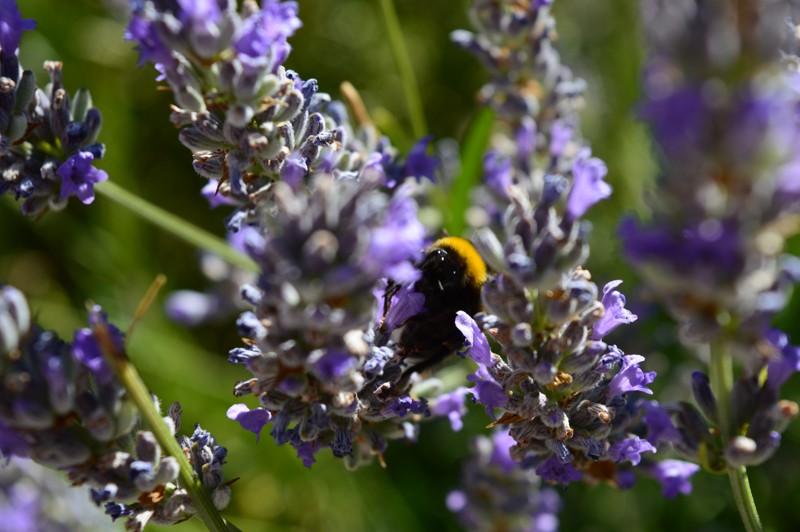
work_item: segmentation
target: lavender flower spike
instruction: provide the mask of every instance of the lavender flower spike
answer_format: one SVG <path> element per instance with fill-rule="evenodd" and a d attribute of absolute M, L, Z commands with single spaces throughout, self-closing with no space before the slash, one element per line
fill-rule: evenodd
<path fill-rule="evenodd" d="M 32 320 L 25 297 L 13 287 L 3 285 L 0 289 L 0 396 L 0 452 L 4 456 L 28 457 L 43 465 L 65 472 L 70 483 L 75 486 L 87 485 L 95 504 L 102 505 L 113 519 L 125 517 L 127 530 L 140 530 L 148 523 L 175 524 L 189 518 L 196 512 L 186 491 L 177 485 L 178 465 L 174 457 L 164 456 L 152 433 L 141 429 L 137 410 L 105 361 L 96 332 L 102 329 L 116 349 L 124 353 L 124 338 L 97 306 L 89 312 L 91 327 L 77 331 L 71 344 L 62 341 L 55 333 L 43 330 Z M 206 432 L 197 427 L 192 438 L 176 437 L 218 510 L 227 506 L 231 488 L 224 482 L 221 469 L 227 451 Z M 180 410 L 176 403 L 171 409 L 167 424 L 175 431 L 180 427 Z"/>
<path fill-rule="evenodd" d="M 467 378 L 476 384 L 471 390 L 497 424 L 509 424 L 509 436 L 515 440 L 510 456 L 535 470 L 544 480 L 565 484 L 580 480 L 605 480 L 622 489 L 632 485 L 632 467 L 639 465 L 641 452 L 654 450 L 652 444 L 633 436 L 642 430 L 637 393 L 652 393 L 648 387 L 656 375 L 639 368 L 645 357 L 626 354 L 603 340 L 615 327 L 635 321 L 637 317 L 625 308 L 625 297 L 616 290 L 621 281 L 611 281 L 600 291 L 582 265 L 589 254 L 587 221 L 580 219 L 592 205 L 610 194 L 605 164 L 593 156 L 580 134 L 579 110 L 586 84 L 563 65 L 553 45 L 555 23 L 550 14 L 550 1 L 475 0 L 469 13 L 480 33 L 455 32 L 452 39 L 481 58 L 492 76 L 480 94 L 500 118 L 494 144 L 484 159 L 487 183 L 475 196 L 490 223 L 477 229 L 476 245 L 498 274 L 483 286 L 482 295 L 486 313 L 473 319 L 460 315 L 457 324 L 479 369 Z M 499 347 L 497 354 L 489 352 L 488 342 L 479 341 L 482 332 L 491 335 Z"/>
<path fill-rule="evenodd" d="M 405 438 L 420 417 L 430 415 L 426 401 L 411 398 L 404 390 L 389 393 L 402 374 L 402 360 L 390 346 L 377 346 L 373 334 L 378 306 L 372 293 L 384 277 L 412 284 L 419 272 L 414 266 L 423 248 L 424 229 L 415 216 L 416 205 L 403 185 L 391 197 L 378 188 L 380 176 L 373 176 L 374 180 L 339 180 L 320 174 L 312 184 L 312 193 L 281 182 L 274 184 L 275 211 L 263 213 L 264 238 L 254 240 L 248 250 L 262 268 L 255 285 L 245 288 L 255 309 L 239 317 L 240 331 L 251 340 L 248 347 L 231 350 L 230 361 L 244 364 L 254 377 L 235 386 L 236 396 L 256 395 L 260 409 L 229 411 L 229 415 L 257 435 L 263 421 L 271 422 L 271 434 L 278 444 L 291 444 L 308 466 L 312 463 L 314 454 L 327 449 L 355 468 L 382 453 L 389 439 Z"/>
<path fill-rule="evenodd" d="M 559 496 L 554 489 L 540 487 L 541 480 L 531 469 L 524 469 L 510 457 L 509 450 L 515 443 L 506 430 L 498 429 L 488 438 L 482 436 L 472 439 L 470 456 L 463 465 L 460 489 L 450 492 L 446 501 L 448 509 L 455 513 L 460 523 L 468 530 L 530 530 L 540 532 L 554 532 L 558 530 L 558 514 L 562 504 Z"/>
<path fill-rule="evenodd" d="M 228 229 L 235 232 L 244 226 L 259 226 L 261 208 L 272 207 L 272 184 L 281 180 L 297 190 L 309 186 L 319 173 L 349 180 L 373 174 L 386 184 L 397 184 L 387 178 L 399 173 L 403 168 L 388 140 L 380 136 L 373 125 L 351 126 L 346 108 L 327 94 L 319 92 L 316 80 L 304 78 L 283 66 L 291 50 L 288 40 L 301 25 L 296 1 L 264 0 L 260 9 L 254 0 L 243 1 L 238 9 L 234 0 L 207 2 L 142 0 L 135 3 L 125 37 L 136 44 L 143 62 L 152 62 L 171 89 L 175 99 L 171 121 L 181 129 L 180 140 L 192 153 L 194 170 L 200 175 L 218 184 L 214 190 L 216 201 L 236 206 L 227 223 Z M 408 171 L 421 175 L 433 170 L 423 155 L 416 153 L 408 161 Z"/>
<path fill-rule="evenodd" d="M 756 1 L 752 9 L 759 14 L 757 27 L 741 27 L 738 13 L 727 3 L 688 2 L 690 9 L 672 9 L 659 0 L 648 0 L 644 6 L 651 54 L 643 75 L 646 95 L 641 107 L 644 120 L 650 125 L 661 155 L 662 171 L 658 194 L 653 196 L 654 219 L 645 225 L 628 218 L 619 229 L 624 251 L 680 323 L 684 339 L 693 344 L 719 340 L 731 341 L 744 364 L 758 366 L 758 348 L 773 316 L 785 306 L 791 286 L 800 278 L 795 259 L 786 254 L 785 241 L 793 234 L 785 222 L 800 213 L 800 195 L 792 192 L 796 187 L 800 127 L 794 117 L 800 98 L 796 84 L 797 42 L 781 53 L 781 35 L 786 33 L 783 6 Z M 718 83 L 723 98 L 714 98 L 706 89 L 709 83 Z M 724 43 L 717 38 L 723 32 L 728 36 Z"/>
<path fill-rule="evenodd" d="M 798 231 L 791 221 L 800 215 L 800 197 L 797 193 L 800 132 L 797 110 L 800 103 L 797 80 L 799 36 L 794 23 L 787 29 L 784 17 L 792 11 L 787 4 L 756 1 L 747 4 L 749 24 L 742 24 L 743 3 L 688 0 L 676 9 L 669 1 L 649 0 L 643 3 L 650 54 L 642 76 L 646 95 L 641 106 L 642 118 L 650 125 L 662 167 L 657 194 L 652 195 L 653 218 L 646 223 L 625 219 L 619 231 L 626 255 L 680 325 L 681 339 L 702 357 L 714 353 L 707 374 L 697 370 L 691 380 L 696 407 L 688 403 L 649 405 L 650 440 L 666 439 L 681 453 L 711 471 L 728 472 L 734 492 L 747 483 L 743 467 L 760 464 L 775 453 L 787 424 L 797 415 L 797 403 L 780 400 L 780 386 L 797 368 L 797 353 L 780 333 L 771 329 L 772 319 L 786 306 L 791 288 L 800 278 L 798 258 L 788 255 L 786 241 Z M 745 523 L 757 519 L 752 497 L 735 496 Z M 731 359 L 739 362 L 732 390 L 720 368 L 732 366 Z M 666 493 L 688 492 L 683 475 L 674 475 L 680 482 Z"/>
<path fill-rule="evenodd" d="M 34 29 L 35 23 L 31 20 L 23 20 L 15 1 L 3 0 L 0 4 L 0 76 L 3 80 L 0 93 L 0 194 L 13 193 L 16 200 L 22 199 L 22 213 L 36 217 L 49 210 L 58 210 L 64 207 L 68 198 L 74 195 L 85 205 L 94 200 L 94 185 L 109 178 L 105 172 L 94 167 L 93 163 L 103 157 L 105 147 L 95 141 L 102 123 L 100 112 L 92 106 L 90 93 L 82 88 L 71 97 L 62 86 L 62 63 L 50 61 L 45 63 L 45 70 L 50 74 L 50 83 L 44 90 L 37 88 L 34 72 L 21 69 L 17 54 L 22 31 Z"/>

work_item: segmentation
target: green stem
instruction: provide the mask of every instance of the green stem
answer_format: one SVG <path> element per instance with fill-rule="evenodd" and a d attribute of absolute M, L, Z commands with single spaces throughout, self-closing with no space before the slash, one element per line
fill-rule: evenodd
<path fill-rule="evenodd" d="M 726 445 L 734 435 L 732 426 L 733 420 L 730 400 L 733 387 L 733 364 L 728 344 L 722 339 L 710 345 L 710 381 L 717 401 L 722 439 Z M 750 489 L 746 467 L 728 468 L 728 475 L 736 505 L 745 528 L 749 532 L 760 532 L 762 528 L 755 502 Z"/>
<path fill-rule="evenodd" d="M 213 532 L 229 532 L 236 529 L 227 524 L 214 506 L 208 494 L 203 487 L 201 481 L 197 478 L 191 465 L 158 411 L 150 394 L 135 368 L 128 359 L 126 354 L 116 349 L 107 329 L 102 325 L 96 325 L 93 331 L 98 339 L 105 357 L 117 378 L 124 386 L 146 424 L 165 453 L 176 459 L 179 465 L 180 484 L 190 496 L 200 518 L 208 529 Z"/>
<path fill-rule="evenodd" d="M 710 345 L 710 379 L 712 388 L 716 398 L 719 415 L 720 428 L 724 442 L 729 441 L 732 436 L 731 431 L 731 426 L 732 420 L 731 415 L 730 398 L 733 386 L 733 369 L 731 356 L 728 349 L 727 343 L 721 340 Z"/>
<path fill-rule="evenodd" d="M 222 239 L 189 223 L 169 212 L 156 206 L 129 192 L 110 181 L 106 181 L 97 185 L 95 189 L 98 193 L 134 213 L 149 221 L 155 225 L 168 231 L 192 245 L 218 255 L 233 265 L 255 272 L 259 271 L 257 264 L 248 257 L 233 248 Z"/>
<path fill-rule="evenodd" d="M 762 528 L 759 516 L 751 490 L 745 466 L 735 469 L 729 470 L 728 475 L 735 500 L 743 523 L 745 528 L 748 532 L 761 532 Z"/>
<path fill-rule="evenodd" d="M 403 37 L 396 11 L 392 0 L 380 0 L 383 15 L 391 48 L 403 89 L 414 136 L 421 139 L 428 131 L 418 85 Z"/>

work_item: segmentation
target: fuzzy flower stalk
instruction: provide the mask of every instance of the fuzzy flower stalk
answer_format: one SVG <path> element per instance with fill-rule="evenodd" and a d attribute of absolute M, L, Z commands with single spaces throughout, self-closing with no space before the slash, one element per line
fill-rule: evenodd
<path fill-rule="evenodd" d="M 45 466 L 64 472 L 72 485 L 89 487 L 92 500 L 114 519 L 125 517 L 127 530 L 142 530 L 147 523 L 176 524 L 197 513 L 194 504 L 177 480 L 179 469 L 176 459 L 164 454 L 152 433 L 141 428 L 138 411 L 104 359 L 96 332 L 100 327 L 120 350 L 124 341 L 122 334 L 108 322 L 98 306 L 88 313 L 91 327 L 77 331 L 72 342 L 67 342 L 33 322 L 26 299 L 20 291 L 10 286 L 1 286 L 0 291 L 0 433 L 0 453 L 6 457 L 25 457 Z M 230 488 L 223 481 L 222 467 L 228 451 L 216 443 L 212 436 L 198 426 L 191 437 L 175 436 L 217 509 L 223 509 L 230 500 Z M 165 419 L 174 436 L 180 425 L 180 409 L 176 402 Z"/>
<path fill-rule="evenodd" d="M 37 85 L 33 71 L 23 69 L 19 62 L 18 53 L 22 32 L 35 28 L 35 21 L 23 18 L 14 0 L 1 0 L 0 5 L 0 195 L 9 193 L 22 202 L 21 209 L 23 214 L 36 217 L 50 210 L 58 210 L 64 207 L 69 197 L 76 196 L 84 205 L 94 201 L 94 184 L 108 179 L 106 172 L 95 167 L 95 161 L 103 157 L 105 146 L 96 140 L 101 126 L 101 116 L 99 110 L 93 107 L 91 97 L 87 89 L 80 89 L 71 97 L 64 87 L 62 80 L 62 63 L 53 61 L 45 61 L 44 68 L 51 81 L 41 90 Z"/>
<path fill-rule="evenodd" d="M 477 32 L 456 31 L 452 39 L 482 60 L 491 76 L 480 95 L 498 114 L 496 141 L 483 159 L 485 184 L 478 197 L 488 225 L 478 230 L 474 241 L 498 276 L 484 285 L 482 296 L 486 312 L 473 320 L 461 313 L 456 324 L 465 334 L 467 353 L 479 366 L 469 378 L 475 385 L 471 392 L 498 424 L 507 424 L 515 442 L 510 455 L 548 481 L 565 485 L 577 480 L 606 481 L 625 489 L 634 482 L 632 468 L 656 448 L 640 436 L 638 392 L 647 393 L 656 373 L 642 370 L 643 356 L 626 354 L 603 339 L 617 327 L 637 320 L 625 307 L 625 298 L 617 289 L 621 281 L 609 282 L 600 290 L 582 266 L 588 255 L 588 223 L 580 219 L 591 205 L 610 195 L 605 163 L 592 156 L 585 140 L 581 139 L 578 116 L 585 84 L 562 65 L 553 44 L 555 26 L 548 1 L 475 1 L 469 13 Z M 492 353 L 483 333 L 487 333 L 499 346 L 499 353 Z"/>
<path fill-rule="evenodd" d="M 517 443 L 508 435 L 507 430 L 496 430 L 491 437 L 480 436 L 472 439 L 470 455 L 462 469 L 461 488 L 450 492 L 447 497 L 447 506 L 457 517 L 462 526 L 467 530 L 479 531 L 498 530 L 513 532 L 557 532 L 559 523 L 557 515 L 561 508 L 561 499 L 553 488 L 540 488 L 541 480 L 532 470 L 521 468 L 519 463 L 511 458 L 509 449 Z"/>
<path fill-rule="evenodd" d="M 678 451 L 713 471 L 743 472 L 743 466 L 759 465 L 775 452 L 788 422 L 798 414 L 798 404 L 779 399 L 780 387 L 800 366 L 797 348 L 790 345 L 785 335 L 769 326 L 773 317 L 785 307 L 792 286 L 800 277 L 800 260 L 786 253 L 786 239 L 797 234 L 800 209 L 800 84 L 796 26 L 785 27 L 790 5 L 783 2 L 645 2 L 643 10 L 651 54 L 644 70 L 645 99 L 640 112 L 652 129 L 662 169 L 651 220 L 644 224 L 628 218 L 619 229 L 627 257 L 680 324 L 683 339 L 703 356 L 710 356 L 708 372 L 696 372 L 691 382 L 696 405 L 650 405 L 651 439 L 671 442 Z M 734 382 L 734 361 L 738 377 Z"/>

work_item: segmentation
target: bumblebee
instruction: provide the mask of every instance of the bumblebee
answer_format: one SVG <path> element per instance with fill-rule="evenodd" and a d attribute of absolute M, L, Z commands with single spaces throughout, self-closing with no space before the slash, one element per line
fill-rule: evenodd
<path fill-rule="evenodd" d="M 471 242 L 461 237 L 445 237 L 436 241 L 427 248 L 423 259 L 418 267 L 422 275 L 414 286 L 414 292 L 424 295 L 424 306 L 421 311 L 406 320 L 399 338 L 397 354 L 410 364 L 398 384 L 401 389 L 413 373 L 421 373 L 436 366 L 463 345 L 464 336 L 455 326 L 456 313 L 460 310 L 472 316 L 481 309 L 481 288 L 487 277 L 487 269 L 483 260 Z M 384 308 L 386 312 L 393 296 L 400 286 L 391 282 L 385 293 Z"/>

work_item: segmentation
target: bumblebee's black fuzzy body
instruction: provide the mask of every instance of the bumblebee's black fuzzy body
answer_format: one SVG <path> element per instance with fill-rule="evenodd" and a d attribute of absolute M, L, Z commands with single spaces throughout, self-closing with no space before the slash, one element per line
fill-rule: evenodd
<path fill-rule="evenodd" d="M 413 289 L 425 297 L 424 309 L 406 322 L 400 337 L 399 344 L 405 359 L 412 365 L 404 372 L 403 381 L 407 380 L 413 373 L 420 373 L 436 366 L 452 353 L 463 346 L 464 336 L 455 326 L 456 313 L 461 310 L 472 316 L 481 309 L 481 288 L 486 278 L 486 266 L 472 244 L 466 239 L 455 237 L 447 237 L 436 241 L 429 247 L 419 268 L 422 274 Z"/>

